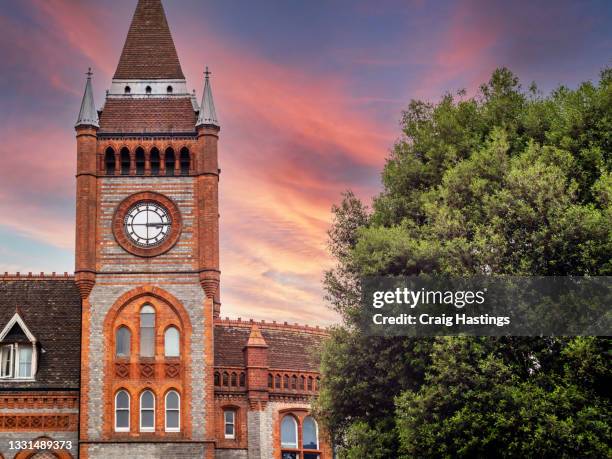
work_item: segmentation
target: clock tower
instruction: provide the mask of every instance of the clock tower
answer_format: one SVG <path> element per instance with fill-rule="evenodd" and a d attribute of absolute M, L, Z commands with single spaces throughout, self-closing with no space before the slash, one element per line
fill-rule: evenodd
<path fill-rule="evenodd" d="M 100 112 L 93 105 L 92 74 L 88 72 L 84 96 L 76 126 L 77 154 L 76 254 L 75 277 L 82 299 L 80 434 L 80 458 L 145 457 L 214 457 L 214 383 L 213 326 L 220 309 L 219 280 L 218 179 L 217 145 L 220 129 L 213 102 L 210 74 L 206 69 L 201 102 L 189 92 L 160 0 L 139 0 L 116 71 Z"/>

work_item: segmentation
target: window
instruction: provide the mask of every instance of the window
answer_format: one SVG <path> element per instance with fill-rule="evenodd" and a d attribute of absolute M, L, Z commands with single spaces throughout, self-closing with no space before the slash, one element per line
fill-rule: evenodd
<path fill-rule="evenodd" d="M 179 338 L 179 332 L 177 328 L 173 327 L 169 327 L 165 332 L 164 337 L 164 341 L 165 357 L 179 357 L 180 353 Z"/>
<path fill-rule="evenodd" d="M 130 162 L 131 162 L 129 150 L 126 148 L 122 148 L 120 153 L 121 171 L 121 175 L 129 175 L 130 171 Z"/>
<path fill-rule="evenodd" d="M 155 432 L 155 398 L 153 394 L 150 390 L 146 390 L 141 394 L 140 399 L 140 432 Z"/>
<path fill-rule="evenodd" d="M 115 153 L 112 148 L 108 147 L 105 153 L 105 170 L 107 175 L 114 175 L 115 173 L 116 161 L 115 157 Z"/>
<path fill-rule="evenodd" d="M 130 428 L 130 397 L 128 392 L 124 390 L 121 390 L 116 393 L 115 400 L 115 432 L 129 432 Z"/>
<path fill-rule="evenodd" d="M 180 432 L 180 397 L 177 391 L 171 390 L 166 394 L 165 401 L 165 430 L 168 432 Z"/>
<path fill-rule="evenodd" d="M 160 153 L 158 149 L 156 148 L 152 148 L 150 154 L 151 171 L 151 175 L 159 175 L 160 171 Z"/>
<path fill-rule="evenodd" d="M 224 435 L 226 439 L 236 439 L 235 424 L 235 420 L 236 412 L 233 410 L 224 410 Z"/>
<path fill-rule="evenodd" d="M 116 357 L 129 357 L 130 353 L 130 349 L 131 333 L 127 327 L 123 326 L 118 328 L 116 332 L 115 342 L 116 350 Z"/>
<path fill-rule="evenodd" d="M 17 378 L 31 378 L 32 374 L 32 346 L 28 345 L 22 346 L 18 346 L 18 371 Z"/>
<path fill-rule="evenodd" d="M 0 348 L 0 378 L 29 379 L 33 379 L 33 357 L 34 349 L 32 344 L 28 343 L 17 343 L 13 344 L 5 345 Z"/>
<path fill-rule="evenodd" d="M 166 176 L 170 176 L 174 175 L 175 169 L 175 156 L 174 151 L 172 148 L 168 148 L 165 153 L 165 164 Z"/>
<path fill-rule="evenodd" d="M 125 86 L 124 91 L 125 94 L 129 94 L 131 93 L 131 89 L 130 86 Z"/>
<path fill-rule="evenodd" d="M 153 357 L 155 354 L 155 311 L 151 305 L 144 305 L 140 312 L 140 357 Z"/>
<path fill-rule="evenodd" d="M 309 415 L 303 418 L 301 422 L 293 414 L 287 414 L 282 419 L 280 427 L 281 447 L 282 452 L 281 459 L 321 459 L 321 452 L 319 448 L 318 426 L 314 418 Z"/>
<path fill-rule="evenodd" d="M 303 433 L 302 437 L 303 445 L 302 445 L 304 449 L 315 450 L 319 450 L 318 433 L 318 426 L 316 422 L 312 416 L 307 416 L 303 422 Z"/>
<path fill-rule="evenodd" d="M 190 154 L 188 149 L 186 148 L 182 148 L 180 152 L 180 161 L 181 175 L 188 175 L 190 170 Z"/>
<path fill-rule="evenodd" d="M 136 151 L 136 174 L 139 175 L 144 175 L 145 171 L 145 154 L 143 149 L 139 147 Z"/>
<path fill-rule="evenodd" d="M 273 376 L 272 374 L 268 374 L 268 388 L 273 388 Z"/>
<path fill-rule="evenodd" d="M 167 92 L 168 94 L 172 94 L 173 92 L 173 87 L 171 86 L 167 86 Z"/>
<path fill-rule="evenodd" d="M 150 86 L 146 86 L 146 90 L 145 88 L 146 94 L 151 94 L 152 92 L 152 88 Z"/>
<path fill-rule="evenodd" d="M 13 357 L 14 345 L 4 345 L 0 350 L 0 377 L 5 378 L 11 378 L 13 375 L 13 368 L 14 366 L 13 361 Z"/>
<path fill-rule="evenodd" d="M 220 374 L 219 372 L 215 372 L 214 375 L 214 386 L 220 386 Z"/>

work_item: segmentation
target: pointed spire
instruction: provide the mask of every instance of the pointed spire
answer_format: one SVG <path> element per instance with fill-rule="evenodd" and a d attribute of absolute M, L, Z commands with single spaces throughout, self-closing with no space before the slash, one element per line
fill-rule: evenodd
<path fill-rule="evenodd" d="M 247 342 L 246 347 L 268 347 L 268 346 L 258 326 L 259 325 L 253 325 L 251 328 L 250 334 Z"/>
<path fill-rule="evenodd" d="M 184 77 L 161 0 L 139 0 L 137 5 L 116 71 L 113 78 L 128 80 L 176 79 L 183 80 Z"/>
<path fill-rule="evenodd" d="M 92 73 L 90 67 L 86 74 L 87 78 L 84 95 L 82 101 L 81 107 L 75 127 L 87 125 L 99 127 L 98 113 L 95 107 L 91 79 Z"/>
<path fill-rule="evenodd" d="M 199 115 L 196 126 L 205 125 L 209 125 L 217 127 L 220 127 L 217 117 L 215 109 L 210 80 L 211 73 L 207 65 L 205 73 L 205 81 Z"/>

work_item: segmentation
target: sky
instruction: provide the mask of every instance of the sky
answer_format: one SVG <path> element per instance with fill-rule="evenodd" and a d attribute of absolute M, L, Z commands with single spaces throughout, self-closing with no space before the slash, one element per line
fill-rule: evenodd
<path fill-rule="evenodd" d="M 164 6 L 188 85 L 201 97 L 204 65 L 210 66 L 216 108 L 222 127 L 219 150 L 221 168 L 220 203 L 222 316 L 328 325 L 338 320 L 323 299 L 322 273 L 333 264 L 326 247 L 332 205 L 340 201 L 343 190 L 351 189 L 367 203 L 381 190 L 379 175 L 390 150 L 400 136 L 399 117 L 412 98 L 436 102 L 445 93 L 466 89 L 471 96 L 496 67 L 506 66 L 516 73 L 526 87 L 534 80 L 545 93 L 562 84 L 575 88 L 581 81 L 596 80 L 601 69 L 612 64 L 612 1 L 512 1 L 339 0 L 331 1 L 165 0 Z M 78 113 L 88 66 L 93 68 L 96 105 L 100 108 L 121 51 L 137 0 L 0 0 L 0 245 L 0 272 L 73 272 L 74 261 L 75 169 L 76 151 L 73 125 Z"/>

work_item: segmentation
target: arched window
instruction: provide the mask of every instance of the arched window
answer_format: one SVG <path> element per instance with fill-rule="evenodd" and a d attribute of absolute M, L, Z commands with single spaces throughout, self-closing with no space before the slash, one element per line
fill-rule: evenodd
<path fill-rule="evenodd" d="M 298 425 L 296 419 L 291 415 L 287 415 L 282 419 L 281 426 L 281 448 L 298 449 Z"/>
<path fill-rule="evenodd" d="M 121 149 L 120 157 L 121 165 L 121 175 L 129 175 L 130 171 L 130 154 L 128 149 L 124 147 L 124 148 Z"/>
<path fill-rule="evenodd" d="M 124 91 L 125 94 L 129 94 L 131 93 L 131 89 L 130 86 L 125 86 Z"/>
<path fill-rule="evenodd" d="M 140 311 L 140 357 L 154 357 L 155 353 L 155 311 L 151 305 L 144 305 Z"/>
<path fill-rule="evenodd" d="M 166 357 L 179 357 L 180 353 L 180 344 L 179 346 L 180 339 L 179 330 L 175 327 L 170 327 L 165 331 L 164 338 L 164 349 Z"/>
<path fill-rule="evenodd" d="M 268 386 L 269 388 L 273 388 L 273 376 L 272 374 L 268 374 Z"/>
<path fill-rule="evenodd" d="M 302 431 L 302 445 L 303 449 L 314 450 L 319 450 L 318 430 L 318 426 L 316 422 L 312 416 L 308 416 L 303 420 Z"/>
<path fill-rule="evenodd" d="M 222 379 L 222 385 L 226 387 L 229 386 L 229 375 L 227 372 L 223 372 Z"/>
<path fill-rule="evenodd" d="M 297 376 L 295 375 L 294 374 L 291 378 L 291 388 L 292 390 L 296 390 L 297 388 Z"/>
<path fill-rule="evenodd" d="M 181 175 L 188 175 L 190 170 L 190 155 L 189 150 L 185 147 L 181 149 L 180 154 L 180 161 Z"/>
<path fill-rule="evenodd" d="M 275 388 L 277 389 L 281 388 L 281 379 L 280 375 L 277 374 L 275 377 Z"/>
<path fill-rule="evenodd" d="M 168 148 L 165 153 L 165 162 L 166 176 L 170 176 L 174 175 L 175 169 L 175 156 L 174 151 L 172 148 Z"/>
<path fill-rule="evenodd" d="M 173 87 L 169 85 L 168 87 L 167 85 L 167 92 L 168 94 L 172 94 L 173 92 Z"/>
<path fill-rule="evenodd" d="M 151 94 L 152 92 L 152 88 L 149 86 L 147 86 L 145 90 L 146 92 L 146 94 Z"/>
<path fill-rule="evenodd" d="M 283 388 L 288 389 L 289 387 L 289 377 L 288 375 L 284 375 L 283 380 Z"/>
<path fill-rule="evenodd" d="M 105 171 L 107 175 L 114 175 L 115 173 L 116 163 L 115 154 L 114 150 L 110 147 L 109 146 L 106 150 L 105 155 Z"/>
<path fill-rule="evenodd" d="M 145 154 L 144 150 L 140 147 L 136 150 L 136 174 L 139 175 L 144 175 L 145 171 Z"/>
<path fill-rule="evenodd" d="M 116 393 L 115 398 L 115 432 L 129 432 L 130 428 L 130 397 L 128 392 L 124 390 L 121 390 Z"/>
<path fill-rule="evenodd" d="M 220 374 L 219 372 L 215 372 L 214 375 L 214 386 L 220 386 Z"/>
<path fill-rule="evenodd" d="M 300 378 L 300 384 L 299 389 L 301 390 L 305 390 L 305 376 L 302 375 Z"/>
<path fill-rule="evenodd" d="M 152 148 L 150 154 L 151 171 L 151 175 L 159 175 L 160 169 L 160 153 L 158 149 L 156 148 Z"/>
<path fill-rule="evenodd" d="M 246 383 L 246 376 L 244 372 L 241 372 L 239 378 L 239 383 L 240 387 L 244 387 Z"/>
<path fill-rule="evenodd" d="M 121 327 L 117 329 L 115 339 L 116 357 L 129 357 L 130 353 L 130 349 L 131 333 L 129 329 L 125 326 L 121 326 Z"/>
<path fill-rule="evenodd" d="M 232 372 L 231 375 L 231 385 L 232 387 L 236 387 L 237 385 L 237 374 L 234 372 Z"/>
<path fill-rule="evenodd" d="M 145 390 L 140 397 L 140 432 L 151 432 L 155 431 L 155 398 L 153 393 L 149 390 Z"/>
<path fill-rule="evenodd" d="M 177 391 L 171 390 L 166 394 L 165 401 L 165 430 L 168 432 L 176 432 L 180 431 L 180 397 Z"/>
<path fill-rule="evenodd" d="M 307 389 L 308 391 L 312 391 L 313 389 L 313 379 L 310 375 L 308 378 L 307 385 Z"/>

